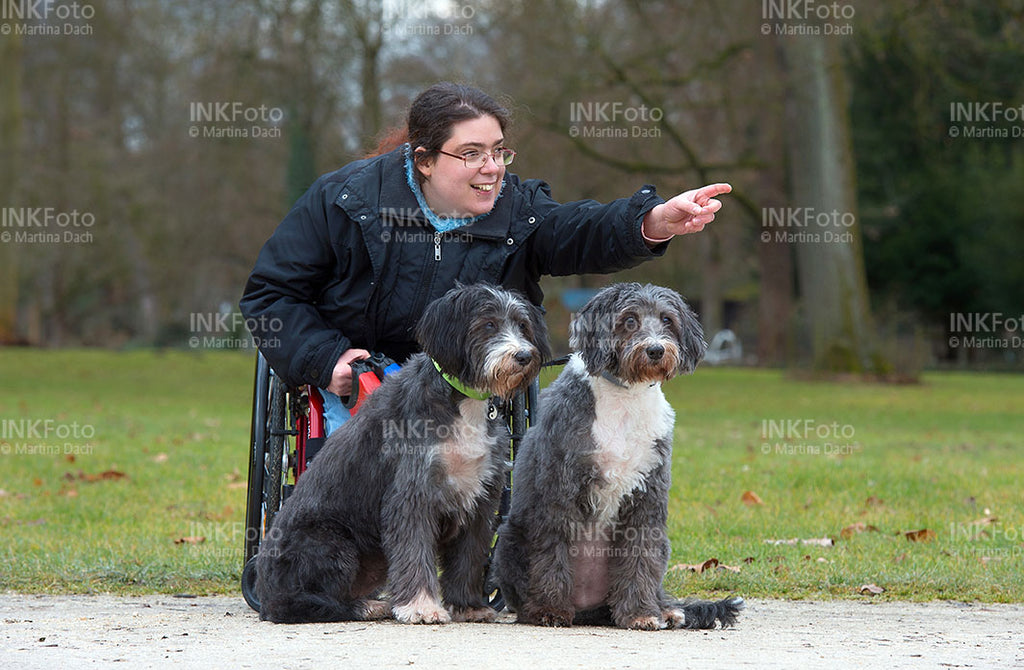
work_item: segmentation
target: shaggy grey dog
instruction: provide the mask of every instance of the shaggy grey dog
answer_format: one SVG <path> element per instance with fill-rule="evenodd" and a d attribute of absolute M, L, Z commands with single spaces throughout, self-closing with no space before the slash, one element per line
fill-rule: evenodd
<path fill-rule="evenodd" d="M 451 621 L 493 621 L 496 612 L 484 602 L 485 566 L 494 531 L 497 506 L 507 468 L 508 428 L 490 395 L 505 399 L 530 385 L 550 351 L 540 310 L 516 294 L 490 286 L 474 285 L 455 288 L 429 305 L 417 327 L 417 339 L 424 352 L 413 356 L 368 399 L 358 414 L 331 435 L 276 518 L 258 553 L 256 590 L 261 604 L 260 618 L 276 622 L 312 622 L 393 618 L 405 623 L 445 623 Z"/>
<path fill-rule="evenodd" d="M 718 619 L 724 627 L 733 624 L 743 602 L 739 598 L 717 601 L 678 601 L 666 594 L 662 586 L 670 551 L 666 528 L 674 414 L 661 389 L 661 382 L 694 370 L 707 348 L 698 319 L 678 294 L 667 288 L 631 283 L 611 285 L 592 298 L 574 319 L 570 329 L 570 345 L 574 352 L 562 374 L 540 395 L 540 416 L 528 432 L 515 459 L 510 516 L 500 529 L 492 572 L 510 609 L 518 613 L 519 622 L 551 626 L 569 626 L 574 623 L 611 624 L 632 629 L 713 628 Z"/>

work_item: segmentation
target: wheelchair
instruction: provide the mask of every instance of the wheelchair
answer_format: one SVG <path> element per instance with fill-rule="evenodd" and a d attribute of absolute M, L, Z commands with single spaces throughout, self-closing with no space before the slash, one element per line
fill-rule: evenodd
<path fill-rule="evenodd" d="M 261 542 L 272 527 L 274 518 L 293 490 L 296 484 L 326 440 L 323 399 L 318 389 L 312 386 L 290 387 L 273 370 L 261 352 L 257 351 L 255 367 L 250 440 L 243 564 L 241 583 L 243 598 L 252 609 L 259 611 L 260 606 L 256 590 L 256 558 Z M 539 382 L 535 379 L 529 389 L 513 398 L 506 409 L 510 434 L 507 460 L 511 462 L 522 438 L 531 422 L 535 421 L 538 404 Z M 494 523 L 494 531 L 508 517 L 511 501 L 511 470 L 506 477 Z M 493 608 L 500 611 L 505 604 L 499 590 L 483 584 L 484 597 Z"/>

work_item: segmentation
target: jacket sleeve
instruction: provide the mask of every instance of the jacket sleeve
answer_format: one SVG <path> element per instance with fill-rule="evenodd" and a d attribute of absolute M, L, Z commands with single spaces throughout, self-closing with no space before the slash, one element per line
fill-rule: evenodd
<path fill-rule="evenodd" d="M 641 226 L 645 214 L 663 201 L 651 185 L 645 185 L 630 197 L 618 199 L 605 205 L 589 199 L 561 204 L 551 198 L 550 190 L 546 183 L 529 180 L 523 184 L 532 196 L 532 208 L 541 215 L 542 219 L 536 231 L 531 237 L 534 272 L 539 275 L 561 276 L 588 273 L 609 273 L 633 267 L 644 261 L 665 255 L 668 241 L 650 249 L 642 237 Z"/>
<path fill-rule="evenodd" d="M 313 384 L 325 388 L 330 382 L 333 369 L 340 355 L 351 346 L 348 338 L 325 322 L 315 302 L 338 268 L 328 230 L 327 211 L 330 206 L 319 180 L 297 202 L 262 248 L 245 287 L 239 306 L 256 342 L 273 369 L 290 385 Z"/>

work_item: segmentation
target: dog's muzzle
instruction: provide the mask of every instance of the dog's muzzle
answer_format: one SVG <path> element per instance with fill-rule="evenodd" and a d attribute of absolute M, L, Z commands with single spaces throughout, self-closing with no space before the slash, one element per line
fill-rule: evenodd
<path fill-rule="evenodd" d="M 674 377 L 679 365 L 680 349 L 674 341 L 663 338 L 654 339 L 644 338 L 643 340 L 628 343 L 625 349 L 620 355 L 620 362 L 619 376 L 628 383 L 638 383 L 660 381 L 665 381 Z"/>

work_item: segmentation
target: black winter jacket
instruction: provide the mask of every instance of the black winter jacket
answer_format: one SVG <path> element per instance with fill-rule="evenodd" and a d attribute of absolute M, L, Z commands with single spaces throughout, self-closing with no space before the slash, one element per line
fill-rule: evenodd
<path fill-rule="evenodd" d="M 639 229 L 645 213 L 663 201 L 649 185 L 629 197 L 602 204 L 589 200 L 561 204 L 553 200 L 546 183 L 506 173 L 504 187 L 492 211 L 482 219 L 446 234 L 437 233 L 424 217 L 407 182 L 402 148 L 380 156 L 356 161 L 319 178 L 299 200 L 264 245 L 246 285 L 240 307 L 258 345 L 276 372 L 289 384 L 309 383 L 325 388 L 330 382 L 335 364 L 343 352 L 352 347 L 384 352 L 400 362 L 417 350 L 413 329 L 426 304 L 455 285 L 486 281 L 523 292 L 537 306 L 542 303 L 540 276 L 614 272 L 664 254 L 667 243 L 649 250 Z"/>

